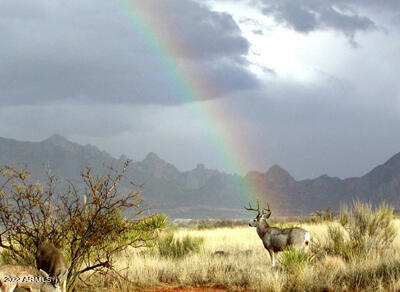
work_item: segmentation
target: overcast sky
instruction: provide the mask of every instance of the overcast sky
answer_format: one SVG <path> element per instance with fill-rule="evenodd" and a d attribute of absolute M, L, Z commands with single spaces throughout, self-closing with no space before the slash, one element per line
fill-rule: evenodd
<path fill-rule="evenodd" d="M 341 177 L 360 176 L 400 151 L 400 1 L 348 0 L 215 0 L 203 1 L 181 0 L 177 1 L 157 0 L 123 0 L 116 1 L 102 0 L 73 1 L 69 0 L 5 0 L 0 2 L 0 136 L 28 141 L 40 141 L 56 133 L 81 144 L 93 144 L 117 157 L 123 154 L 140 161 L 150 150 L 182 170 L 193 169 L 199 162 L 212 169 L 229 170 L 221 154 L 225 149 L 210 136 L 209 131 L 213 124 L 230 120 L 230 135 L 241 138 L 241 152 L 232 153 L 232 159 L 244 159 L 239 154 L 245 149 L 250 158 L 248 168 L 264 171 L 276 163 L 289 171 L 297 179 L 315 177 L 324 174 Z M 191 100 L 174 79 L 168 66 L 172 61 L 180 72 L 185 72 L 209 85 L 212 95 L 198 95 L 198 101 Z M 163 31 L 143 29 L 133 13 L 156 20 L 159 28 L 168 28 Z M 223 109 L 224 117 L 195 115 L 197 107 Z M 152 40 L 164 45 L 164 51 L 153 44 Z"/>

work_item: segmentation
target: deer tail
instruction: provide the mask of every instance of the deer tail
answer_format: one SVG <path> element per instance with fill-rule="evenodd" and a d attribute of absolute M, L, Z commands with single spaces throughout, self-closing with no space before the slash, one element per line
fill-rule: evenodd
<path fill-rule="evenodd" d="M 310 242 L 311 238 L 311 236 L 309 232 L 306 232 L 305 235 L 305 245 L 308 246 Z"/>

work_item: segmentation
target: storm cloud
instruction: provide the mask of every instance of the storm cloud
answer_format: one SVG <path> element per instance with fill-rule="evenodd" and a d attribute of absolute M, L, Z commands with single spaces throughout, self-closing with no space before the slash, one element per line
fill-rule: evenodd
<path fill-rule="evenodd" d="M 263 6 L 262 11 L 265 15 L 273 16 L 277 22 L 285 24 L 297 31 L 303 33 L 308 33 L 317 30 L 335 30 L 341 32 L 350 37 L 354 37 L 354 34 L 358 31 L 366 31 L 376 29 L 377 27 L 373 20 L 366 16 L 359 14 L 357 10 L 353 9 L 351 5 L 351 1 L 346 2 L 342 1 L 307 0 L 296 1 L 285 0 L 281 1 L 262 1 Z"/>
<path fill-rule="evenodd" d="M 189 100 L 181 93 L 174 71 L 182 71 L 183 79 L 186 74 L 201 75 L 205 83 L 211 84 L 213 95 L 204 98 L 218 98 L 238 89 L 254 88 L 258 86 L 257 78 L 247 69 L 245 57 L 249 48 L 249 43 L 241 34 L 240 30 L 229 14 L 213 12 L 206 7 L 191 1 L 168 1 L 152 0 L 146 1 L 162 15 L 173 36 L 160 35 L 150 27 L 138 29 L 127 10 L 112 1 L 88 1 L 84 3 L 58 0 L 49 2 L 42 0 L 31 2 L 8 0 L 0 3 L 0 30 L 1 34 L 0 53 L 2 60 L 0 64 L 0 97 L 4 105 L 42 104 L 62 100 L 71 101 L 140 104 L 178 104 Z M 163 42 L 163 37 L 173 37 L 181 41 L 174 52 L 149 44 L 148 38 L 158 38 Z M 178 58 L 175 69 L 165 64 L 167 58 Z"/>

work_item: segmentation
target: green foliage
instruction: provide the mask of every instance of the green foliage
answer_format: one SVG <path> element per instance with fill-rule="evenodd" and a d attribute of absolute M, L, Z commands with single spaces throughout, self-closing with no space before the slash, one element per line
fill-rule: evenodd
<path fill-rule="evenodd" d="M 361 252 L 373 250 L 378 250 L 378 251 L 386 249 L 391 246 L 396 234 L 392 223 L 393 217 L 393 209 L 384 204 L 382 204 L 378 209 L 373 210 L 370 204 L 364 204 L 359 202 L 356 202 L 351 213 L 345 207 L 340 215 L 340 224 L 345 227 L 349 234 L 350 240 L 354 242 L 354 248 L 359 249 Z"/>
<path fill-rule="evenodd" d="M 310 253 L 307 252 L 302 249 L 291 246 L 289 247 L 279 254 L 278 259 L 279 263 L 281 264 L 284 269 L 290 272 L 298 272 L 302 270 L 305 266 L 312 263 L 313 257 Z"/>
<path fill-rule="evenodd" d="M 342 257 L 347 261 L 355 257 L 368 256 L 381 253 L 391 247 L 396 234 L 394 227 L 392 223 L 393 217 L 393 209 L 384 204 L 374 210 L 370 204 L 358 202 L 354 202 L 352 210 L 346 207 L 342 208 L 339 219 L 340 226 L 334 225 L 329 226 L 328 231 L 328 238 L 327 243 L 323 246 L 317 243 L 313 246 L 318 251 L 332 255 L 338 255 Z"/>
<path fill-rule="evenodd" d="M 164 214 L 155 214 L 149 217 L 145 220 L 142 222 L 145 224 L 149 227 L 156 229 L 160 229 L 166 227 L 168 224 L 168 216 Z"/>
<path fill-rule="evenodd" d="M 31 265 L 35 265 L 35 259 L 34 254 L 31 253 L 31 250 L 27 249 L 22 250 L 20 251 L 21 255 L 21 259 L 17 261 L 12 251 L 7 249 L 3 249 L 1 252 L 0 257 L 0 266 L 5 265 L 12 264 Z"/>
<path fill-rule="evenodd" d="M 161 256 L 166 257 L 176 258 L 180 258 L 192 252 L 199 252 L 204 242 L 204 238 L 198 237 L 193 237 L 186 235 L 181 238 L 175 237 L 174 233 L 167 233 L 167 234 L 160 236 L 156 244 L 159 252 Z"/>
<path fill-rule="evenodd" d="M 113 238 L 112 238 L 108 244 L 110 249 L 115 248 L 130 241 L 132 243 L 137 242 L 139 248 L 144 242 L 147 245 L 152 245 L 152 242 L 157 238 L 157 234 L 154 231 L 162 229 L 167 226 L 168 222 L 168 217 L 164 214 L 156 214 L 137 220 L 127 220 L 123 219 L 124 221 L 119 223 L 125 225 L 124 231 L 118 234 Z"/>

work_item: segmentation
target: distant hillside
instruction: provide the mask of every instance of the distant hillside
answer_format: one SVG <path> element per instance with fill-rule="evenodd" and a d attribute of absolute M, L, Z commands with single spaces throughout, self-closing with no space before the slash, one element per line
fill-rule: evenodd
<path fill-rule="evenodd" d="M 364 176 L 356 178 L 341 179 L 324 175 L 317 178 L 297 181 L 285 170 L 277 165 L 273 166 L 266 173 L 251 171 L 244 177 L 228 174 L 215 170 L 210 170 L 200 163 L 194 170 L 181 172 L 176 167 L 160 158 L 154 153 L 149 153 L 144 160 L 133 163 L 129 169 L 128 176 L 138 184 L 144 184 L 142 196 L 144 200 L 144 205 L 156 211 L 162 211 L 174 217 L 188 218 L 211 217 L 241 217 L 245 215 L 243 208 L 244 202 L 240 200 L 243 183 L 257 184 L 264 199 L 268 200 L 273 210 L 282 215 L 297 215 L 306 214 L 316 209 L 327 207 L 338 209 L 342 203 L 348 203 L 357 198 L 376 204 L 384 200 L 398 208 L 400 191 L 400 153 L 394 156 L 382 165 L 378 166 Z M 8 165 L 21 167 L 25 163 L 35 178 L 43 178 L 43 168 L 46 164 L 60 176 L 72 179 L 77 179 L 82 169 L 89 165 L 98 170 L 104 170 L 104 166 L 119 166 L 128 158 L 122 155 L 119 160 L 91 145 L 83 146 L 72 142 L 59 135 L 54 135 L 41 142 L 23 142 L 11 139 L 0 138 L 0 166 Z"/>
<path fill-rule="evenodd" d="M 300 209 L 309 211 L 326 207 L 330 207 L 334 209 L 338 210 L 343 203 L 351 203 L 355 199 L 369 202 L 376 205 L 384 201 L 390 204 L 396 208 L 400 206 L 400 153 L 398 153 L 382 165 L 378 166 L 363 176 L 344 179 L 323 175 L 314 179 L 308 179 L 299 181 L 295 181 L 286 171 L 277 166 L 272 167 L 268 172 L 264 173 L 253 172 L 248 174 L 246 178 L 255 181 L 262 185 L 263 193 L 270 198 L 279 197 L 280 206 L 276 206 L 282 209 L 289 208 L 288 213 L 301 213 Z"/>
<path fill-rule="evenodd" d="M 45 165 L 49 165 L 54 171 L 64 177 L 73 178 L 78 177 L 82 169 L 87 166 L 99 167 L 103 164 L 110 165 L 116 161 L 107 152 L 101 151 L 96 147 L 91 145 L 82 146 L 76 143 L 71 142 L 59 135 L 54 135 L 41 142 L 23 142 L 11 139 L 0 138 L 0 166 L 8 165 L 11 166 L 21 166 L 25 163 L 34 176 L 43 177 L 43 170 Z"/>

